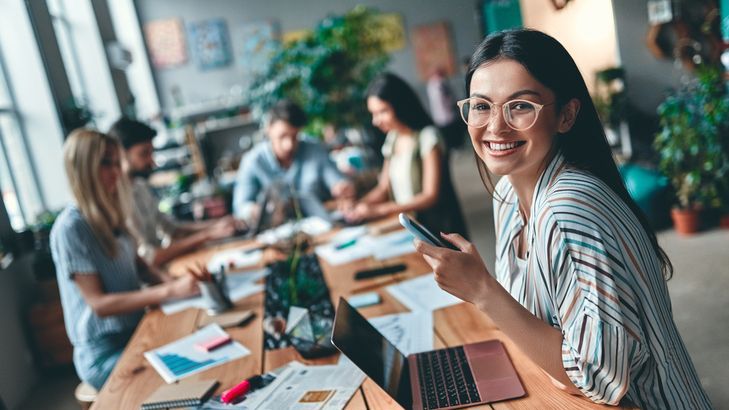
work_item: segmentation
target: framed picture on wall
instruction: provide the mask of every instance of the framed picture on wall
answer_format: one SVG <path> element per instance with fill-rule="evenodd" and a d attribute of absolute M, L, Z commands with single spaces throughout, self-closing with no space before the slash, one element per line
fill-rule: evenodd
<path fill-rule="evenodd" d="M 280 46 L 280 36 L 278 26 L 274 21 L 259 21 L 257 22 L 249 22 L 233 25 L 231 29 L 231 39 L 235 52 L 236 64 L 242 68 L 246 76 L 251 78 L 265 70 L 266 66 L 272 55 Z"/>
<path fill-rule="evenodd" d="M 187 62 L 187 50 L 182 21 L 178 18 L 172 18 L 170 19 L 157 20 L 149 22 L 144 25 L 144 34 L 147 47 L 150 57 L 155 68 L 159 69 L 173 67 L 181 65 Z"/>
<path fill-rule="evenodd" d="M 232 61 L 232 55 L 226 22 L 222 19 L 212 19 L 188 24 L 188 29 L 193 56 L 199 68 L 203 70 L 213 69 L 229 65 Z"/>
<path fill-rule="evenodd" d="M 446 21 L 442 21 L 433 23 L 417 26 L 412 30 L 411 40 L 413 45 L 417 69 L 420 77 L 424 82 L 437 71 L 441 71 L 444 75 L 449 76 L 453 75 L 456 71 L 454 55 L 449 27 Z"/>

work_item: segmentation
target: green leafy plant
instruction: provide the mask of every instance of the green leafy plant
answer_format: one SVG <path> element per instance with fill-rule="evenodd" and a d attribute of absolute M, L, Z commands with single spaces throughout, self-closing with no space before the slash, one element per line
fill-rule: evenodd
<path fill-rule="evenodd" d="M 253 82 L 249 91 L 249 102 L 255 113 L 263 113 L 281 98 L 288 98 L 298 103 L 307 113 L 309 120 L 306 131 L 312 135 L 321 136 L 325 127 L 329 125 L 339 128 L 347 126 L 358 126 L 367 121 L 368 116 L 364 102 L 366 88 L 369 83 L 384 67 L 389 60 L 383 37 L 377 34 L 382 28 L 378 12 L 362 6 L 358 6 L 344 15 L 326 17 L 304 38 L 282 46 L 271 58 L 267 67 Z"/>
<path fill-rule="evenodd" d="M 627 95 L 624 84 L 625 73 L 623 67 L 613 67 L 595 72 L 595 94 L 593 98 L 596 109 L 601 120 L 605 126 L 616 127 L 626 118 L 628 105 L 627 102 Z"/>
<path fill-rule="evenodd" d="M 707 207 L 716 208 L 729 205 L 729 137 L 729 97 L 719 68 L 705 66 L 697 69 L 696 79 L 677 92 L 669 96 L 658 108 L 661 128 L 654 141 L 654 146 L 660 157 L 659 168 L 670 180 L 675 190 L 680 208 L 686 209 Z"/>

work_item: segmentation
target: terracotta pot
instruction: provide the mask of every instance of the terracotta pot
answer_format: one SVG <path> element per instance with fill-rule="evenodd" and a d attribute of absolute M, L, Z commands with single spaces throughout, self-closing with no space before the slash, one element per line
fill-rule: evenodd
<path fill-rule="evenodd" d="M 720 222 L 719 224 L 721 228 L 725 229 L 729 229 L 729 214 L 723 214 L 720 218 Z"/>
<path fill-rule="evenodd" d="M 700 214 L 698 210 L 694 209 L 672 209 L 671 214 L 676 231 L 680 234 L 685 235 L 690 235 L 698 232 L 700 225 Z"/>

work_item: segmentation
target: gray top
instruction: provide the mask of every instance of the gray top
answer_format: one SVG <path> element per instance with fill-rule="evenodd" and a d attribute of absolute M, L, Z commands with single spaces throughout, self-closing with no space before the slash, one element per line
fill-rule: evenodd
<path fill-rule="evenodd" d="M 233 204 L 234 214 L 239 217 L 244 216 L 243 208 L 244 204 L 257 201 L 259 194 L 276 181 L 282 181 L 293 187 L 298 193 L 309 194 L 323 201 L 330 198 L 331 188 L 337 183 L 345 179 L 330 158 L 325 147 L 316 141 L 300 139 L 292 165 L 287 169 L 282 168 L 274 154 L 269 140 L 262 141 L 257 144 L 242 158 L 237 175 L 233 198 Z"/>
<path fill-rule="evenodd" d="M 97 347 L 106 345 L 109 339 L 115 339 L 122 335 L 129 335 L 139 322 L 143 314 L 142 310 L 132 313 L 101 318 L 95 314 L 82 296 L 73 278 L 77 274 L 81 275 L 94 274 L 99 275 L 104 291 L 108 293 L 132 291 L 140 289 L 135 260 L 136 254 L 134 241 L 127 233 L 117 236 L 118 252 L 116 258 L 108 258 L 88 223 L 74 204 L 66 208 L 55 221 L 50 236 L 51 250 L 56 269 L 66 329 L 70 340 L 75 348 L 87 348 L 93 350 Z"/>
<path fill-rule="evenodd" d="M 145 178 L 137 177 L 132 180 L 133 195 L 132 212 L 132 220 L 137 231 L 138 235 L 138 253 L 147 263 L 152 264 L 153 263 L 157 248 L 162 247 L 173 237 L 174 233 L 178 228 L 178 223 L 170 216 L 159 210 L 159 200 L 154 194 L 148 182 Z"/>

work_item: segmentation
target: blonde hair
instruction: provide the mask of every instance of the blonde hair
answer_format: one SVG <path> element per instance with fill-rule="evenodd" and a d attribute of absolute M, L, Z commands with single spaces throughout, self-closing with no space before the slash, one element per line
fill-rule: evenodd
<path fill-rule="evenodd" d="M 114 234 L 130 232 L 127 224 L 129 188 L 121 170 L 115 194 L 110 194 L 99 179 L 99 169 L 107 150 L 111 148 L 117 150 L 121 159 L 121 144 L 117 139 L 94 130 L 82 128 L 71 132 L 65 142 L 63 147 L 65 171 L 79 210 L 91 227 L 97 239 L 108 256 L 117 257 L 117 242 Z"/>

